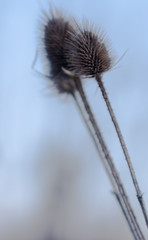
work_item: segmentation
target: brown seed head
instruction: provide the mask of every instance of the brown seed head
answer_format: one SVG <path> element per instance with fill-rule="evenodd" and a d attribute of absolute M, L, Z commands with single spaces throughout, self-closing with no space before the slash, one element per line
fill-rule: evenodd
<path fill-rule="evenodd" d="M 78 75 L 83 75 L 88 77 L 90 76 L 94 76 L 99 73 L 100 74 L 101 74 L 107 71 L 111 68 L 111 59 L 108 52 L 106 47 L 102 39 L 92 32 L 87 30 L 82 30 L 80 28 L 77 34 L 72 33 L 67 36 L 66 41 L 65 49 L 68 66 L 69 70 L 73 72 Z"/>
<path fill-rule="evenodd" d="M 76 89 L 74 80 L 75 76 L 79 76 L 83 75 L 87 77 L 92 77 L 97 74 L 101 74 L 107 71 L 111 68 L 112 62 L 105 44 L 104 43 L 104 39 L 96 34 L 89 30 L 83 29 L 80 28 L 77 23 L 73 25 L 62 16 L 52 14 L 52 15 L 44 25 L 44 38 L 43 36 L 45 50 L 47 59 L 50 64 L 50 77 L 57 89 L 61 92 L 73 93 Z"/>
<path fill-rule="evenodd" d="M 64 73 L 62 69 L 63 68 L 67 69 L 68 65 L 66 60 L 64 51 L 65 39 L 68 37 L 69 33 L 73 33 L 74 31 L 73 29 L 68 22 L 69 21 L 65 21 L 63 17 L 56 17 L 52 16 L 52 18 L 48 20 L 44 28 L 44 44 L 45 48 L 46 56 L 50 64 L 50 77 L 51 79 L 54 83 L 59 91 L 59 92 L 63 92 L 72 93 L 75 89 L 75 85 L 72 77 Z"/>

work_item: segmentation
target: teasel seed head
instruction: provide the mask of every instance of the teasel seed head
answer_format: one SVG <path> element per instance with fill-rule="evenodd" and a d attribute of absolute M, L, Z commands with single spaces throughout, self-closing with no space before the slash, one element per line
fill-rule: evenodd
<path fill-rule="evenodd" d="M 104 38 L 98 35 L 92 31 L 86 29 L 82 29 L 77 25 L 78 26 L 77 30 L 77 34 L 70 33 L 66 38 L 65 51 L 66 56 L 68 65 L 68 69 L 77 75 L 83 75 L 87 77 L 93 77 L 97 74 L 101 74 L 109 70 L 112 66 L 112 60 L 106 46 L 104 42 Z"/>
<path fill-rule="evenodd" d="M 50 67 L 50 78 L 60 93 L 65 93 L 63 92 L 69 93 L 73 93 L 75 90 L 75 86 L 74 82 L 73 77 L 66 74 L 63 70 L 63 68 L 67 70 L 68 66 L 67 61 L 65 57 L 65 48 L 64 50 L 65 43 L 65 39 L 70 37 L 67 36 L 71 33 L 73 35 L 74 31 L 72 27 L 67 20 L 65 20 L 63 16 L 56 15 L 52 14 L 52 15 L 48 20 L 44 26 L 44 34 L 43 38 L 45 51 L 47 60 L 48 60 Z"/>
<path fill-rule="evenodd" d="M 75 83 L 75 77 L 85 76 L 88 77 L 93 77 L 97 75 L 101 75 L 112 67 L 112 60 L 106 46 L 104 42 L 104 38 L 92 31 L 87 28 L 81 28 L 75 21 L 71 22 L 61 15 L 60 16 L 59 11 L 56 15 L 52 13 L 44 25 L 43 33 L 44 31 L 43 42 L 44 48 L 48 62 L 50 65 L 50 78 L 60 93 L 72 93 L 76 90 Z"/>

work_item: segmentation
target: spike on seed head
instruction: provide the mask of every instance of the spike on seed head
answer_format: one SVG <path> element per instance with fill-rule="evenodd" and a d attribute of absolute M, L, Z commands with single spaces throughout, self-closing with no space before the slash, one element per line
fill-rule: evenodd
<path fill-rule="evenodd" d="M 66 41 L 65 50 L 68 64 L 68 68 L 77 75 L 84 75 L 88 77 L 91 76 L 91 77 L 96 75 L 97 74 L 101 74 L 107 71 L 111 68 L 112 63 L 109 54 L 108 50 L 103 41 L 103 38 L 99 37 L 94 33 L 88 30 L 81 30 L 79 26 L 78 32 L 75 36 L 72 32 L 67 36 Z"/>
<path fill-rule="evenodd" d="M 68 65 L 66 60 L 64 51 L 65 40 L 68 36 L 70 33 L 74 33 L 74 31 L 69 22 L 65 20 L 62 16 L 54 16 L 52 12 L 52 16 L 48 21 L 44 27 L 44 43 L 46 55 L 47 58 L 50 63 L 50 77 L 59 91 L 60 92 L 64 92 L 71 93 L 75 90 L 75 86 L 74 81 L 72 77 L 67 75 L 62 69 L 63 68 L 67 69 Z"/>

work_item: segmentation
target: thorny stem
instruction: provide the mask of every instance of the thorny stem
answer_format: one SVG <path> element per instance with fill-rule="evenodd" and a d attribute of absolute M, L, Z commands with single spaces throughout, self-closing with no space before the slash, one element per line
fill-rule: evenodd
<path fill-rule="evenodd" d="M 76 78 L 75 81 L 77 88 L 78 91 L 80 95 L 86 110 L 89 116 L 89 118 L 93 128 L 94 128 L 96 135 L 99 141 L 103 152 L 108 164 L 110 168 L 114 179 L 118 187 L 119 192 L 122 198 L 124 203 L 127 210 L 128 215 L 131 222 L 133 236 L 135 240 L 145 240 L 145 239 L 138 223 L 135 215 L 131 206 L 124 188 L 118 173 L 116 169 L 113 161 L 110 155 L 107 147 L 104 140 L 99 128 L 94 117 L 88 102 L 84 92 L 79 78 Z"/>
<path fill-rule="evenodd" d="M 107 166 L 103 155 L 102 154 L 100 147 L 97 142 L 95 138 L 94 134 L 91 128 L 90 127 L 88 122 L 81 107 L 79 102 L 75 94 L 73 92 L 72 96 L 75 102 L 81 116 L 91 137 L 94 144 L 96 148 L 98 154 L 104 167 L 108 177 L 111 183 L 113 189 L 112 193 L 113 193 L 118 203 L 125 218 L 128 223 L 130 229 L 133 234 L 134 234 L 133 232 L 132 225 L 128 216 L 127 212 L 125 208 L 122 200 L 119 194 L 116 186 L 110 171 Z"/>
<path fill-rule="evenodd" d="M 96 79 L 97 81 L 101 90 L 102 94 L 107 106 L 109 112 L 113 123 L 115 127 L 119 140 L 125 156 L 125 158 L 127 162 L 130 172 L 133 182 L 134 185 L 136 190 L 138 200 L 140 204 L 145 220 L 147 226 L 148 228 L 148 218 L 146 209 L 144 201 L 143 196 L 140 189 L 136 176 L 131 160 L 123 137 L 118 123 L 116 119 L 115 115 L 110 102 L 106 91 L 102 80 L 99 74 L 98 76 L 97 74 Z"/>

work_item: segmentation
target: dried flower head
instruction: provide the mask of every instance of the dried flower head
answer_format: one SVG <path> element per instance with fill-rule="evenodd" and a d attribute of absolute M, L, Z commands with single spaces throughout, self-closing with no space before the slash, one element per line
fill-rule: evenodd
<path fill-rule="evenodd" d="M 44 29 L 44 44 L 46 55 L 47 58 L 50 64 L 50 77 L 59 91 L 59 92 L 63 92 L 72 93 L 75 89 L 75 85 L 72 77 L 67 75 L 63 70 L 63 68 L 67 69 L 68 66 L 67 63 L 64 50 L 65 40 L 68 36 L 70 33 L 74 33 L 74 31 L 69 22 L 65 20 L 62 16 L 57 16 L 51 15 L 53 16 L 47 20 L 49 21 L 45 24 Z"/>
<path fill-rule="evenodd" d="M 77 34 L 70 33 L 66 38 L 66 42 L 65 49 L 67 60 L 68 65 L 68 69 L 77 75 L 83 75 L 88 77 L 92 77 L 96 75 L 97 74 L 101 74 L 109 70 L 110 69 L 112 65 L 111 58 L 107 49 L 106 45 L 105 45 L 103 37 L 99 36 L 91 31 L 87 30 L 83 30 L 79 27 L 78 26 Z"/>
<path fill-rule="evenodd" d="M 44 25 L 44 38 L 43 36 L 45 50 L 47 59 L 50 64 L 50 79 L 52 80 L 59 92 L 73 93 L 76 89 L 75 84 L 75 78 L 83 75 L 87 77 L 92 77 L 97 74 L 101 74 L 105 72 L 111 68 L 112 64 L 111 58 L 104 42 L 104 37 L 98 36 L 95 32 L 91 31 L 86 28 L 82 29 L 75 21 L 75 24 L 70 23 L 70 21 L 66 20 L 65 17 L 56 12 L 55 16 L 53 12 Z"/>

